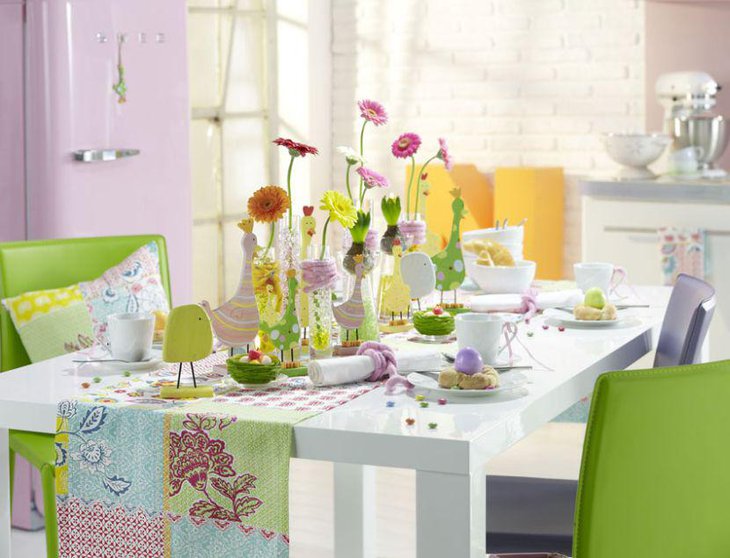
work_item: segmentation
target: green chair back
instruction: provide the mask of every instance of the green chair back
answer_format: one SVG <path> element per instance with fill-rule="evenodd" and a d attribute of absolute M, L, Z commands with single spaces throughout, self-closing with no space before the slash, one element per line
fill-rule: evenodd
<path fill-rule="evenodd" d="M 618 556 L 649 558 L 730 556 L 730 531 L 727 520 L 730 495 L 730 360 L 714 363 L 650 370 L 613 372 L 602 375 L 596 383 L 586 434 L 576 508 L 573 553 L 574 558 L 614 558 Z"/>
<path fill-rule="evenodd" d="M 0 299 L 21 294 L 30 291 L 64 287 L 82 281 L 95 279 L 108 269 L 122 261 L 140 247 L 153 241 L 158 245 L 162 283 L 170 299 L 170 281 L 166 245 L 164 237 L 156 235 L 97 237 L 0 243 Z M 0 304 L 0 372 L 27 365 L 30 361 L 7 311 Z"/>

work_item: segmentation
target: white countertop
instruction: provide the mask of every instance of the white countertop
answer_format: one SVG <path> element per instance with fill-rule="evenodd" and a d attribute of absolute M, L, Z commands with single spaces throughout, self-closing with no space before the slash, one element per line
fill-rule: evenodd
<path fill-rule="evenodd" d="M 582 177 L 578 180 L 582 195 L 599 198 L 621 199 L 641 201 L 649 201 L 703 203 L 725 203 L 730 204 L 730 179 L 715 180 L 705 179 L 682 180 L 674 178 L 662 177 L 655 180 L 620 180 L 613 178 Z"/>

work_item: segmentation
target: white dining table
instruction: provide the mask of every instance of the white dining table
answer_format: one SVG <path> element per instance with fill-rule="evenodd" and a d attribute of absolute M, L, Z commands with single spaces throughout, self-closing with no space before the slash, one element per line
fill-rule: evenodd
<path fill-rule="evenodd" d="M 333 462 L 335 489 L 335 557 L 340 558 L 370 558 L 375 556 L 375 512 L 374 467 L 397 467 L 416 471 L 417 518 L 415 527 L 418 558 L 484 558 L 486 551 L 486 464 L 492 459 L 590 393 L 600 373 L 625 368 L 653 350 L 671 289 L 662 287 L 635 287 L 630 302 L 644 302 L 650 307 L 629 309 L 624 327 L 564 329 L 552 326 L 544 330 L 545 317 L 537 316 L 519 327 L 519 341 L 515 346 L 521 364 L 535 366 L 524 371 L 529 383 L 515 391 L 492 394 L 479 399 L 449 400 L 446 405 L 437 405 L 436 396 L 428 398 L 429 405 L 423 408 L 412 394 L 387 395 L 382 387 L 294 426 L 294 457 Z M 57 402 L 80 395 L 89 379 L 75 374 L 74 355 L 66 355 L 0 374 L 0 558 L 10 558 L 10 525 L 8 429 L 54 433 Z M 103 385 L 121 382 L 122 376 L 103 376 Z M 416 420 L 412 425 L 406 424 L 406 418 Z"/>

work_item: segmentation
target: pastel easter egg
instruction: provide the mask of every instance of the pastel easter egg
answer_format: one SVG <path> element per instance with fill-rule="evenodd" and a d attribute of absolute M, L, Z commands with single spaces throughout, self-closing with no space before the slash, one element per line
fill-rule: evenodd
<path fill-rule="evenodd" d="M 464 347 L 457 352 L 454 364 L 454 368 L 458 371 L 468 375 L 472 375 L 480 372 L 483 368 L 483 361 L 479 352 L 475 349 L 471 347 Z"/>

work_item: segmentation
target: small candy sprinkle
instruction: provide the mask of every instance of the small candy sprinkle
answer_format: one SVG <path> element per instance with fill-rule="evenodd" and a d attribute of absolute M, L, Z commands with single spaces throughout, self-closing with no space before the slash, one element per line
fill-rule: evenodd
<path fill-rule="evenodd" d="M 393 401 L 387 401 L 385 406 L 391 408 L 395 406 L 395 402 Z"/>
<path fill-rule="evenodd" d="M 453 386 L 449 389 L 454 390 L 459 390 L 462 389 L 458 386 Z"/>
<path fill-rule="evenodd" d="M 129 377 L 131 376 L 131 372 L 129 371 L 124 371 L 123 374 L 124 377 Z"/>
<path fill-rule="evenodd" d="M 565 331 L 565 327 L 563 326 L 559 326 L 558 329 L 558 331 L 563 332 Z"/>
<path fill-rule="evenodd" d="M 428 423 L 428 428 L 434 430 L 432 429 L 436 429 L 438 426 L 438 424 L 434 422 L 430 422 L 432 423 Z"/>
<path fill-rule="evenodd" d="M 542 325 L 542 329 L 544 330 L 548 330 L 549 328 L 549 326 L 547 325 Z"/>
<path fill-rule="evenodd" d="M 422 401 L 419 403 L 421 408 L 427 408 L 429 405 L 429 403 L 425 401 Z"/>
<path fill-rule="evenodd" d="M 93 382 L 96 383 L 101 383 L 102 379 L 102 378 L 97 376 L 93 378 Z"/>
<path fill-rule="evenodd" d="M 81 385 L 82 388 L 84 389 L 88 389 L 91 385 L 91 384 L 87 382 L 83 382 Z"/>
<path fill-rule="evenodd" d="M 534 336 L 534 332 L 530 331 L 528 331 L 527 334 L 528 337 L 532 337 Z"/>
<path fill-rule="evenodd" d="M 415 424 L 415 419 L 411 418 L 406 418 L 405 421 L 408 426 L 411 426 Z"/>
<path fill-rule="evenodd" d="M 526 319 L 524 320 L 526 325 L 530 325 L 530 319 Z"/>
<path fill-rule="evenodd" d="M 419 394 L 415 396 L 415 400 L 418 401 L 424 401 L 425 399 L 425 395 L 421 394 Z"/>
<path fill-rule="evenodd" d="M 445 398 L 439 398 L 438 400 L 438 404 L 443 406 L 447 404 L 447 399 Z"/>

